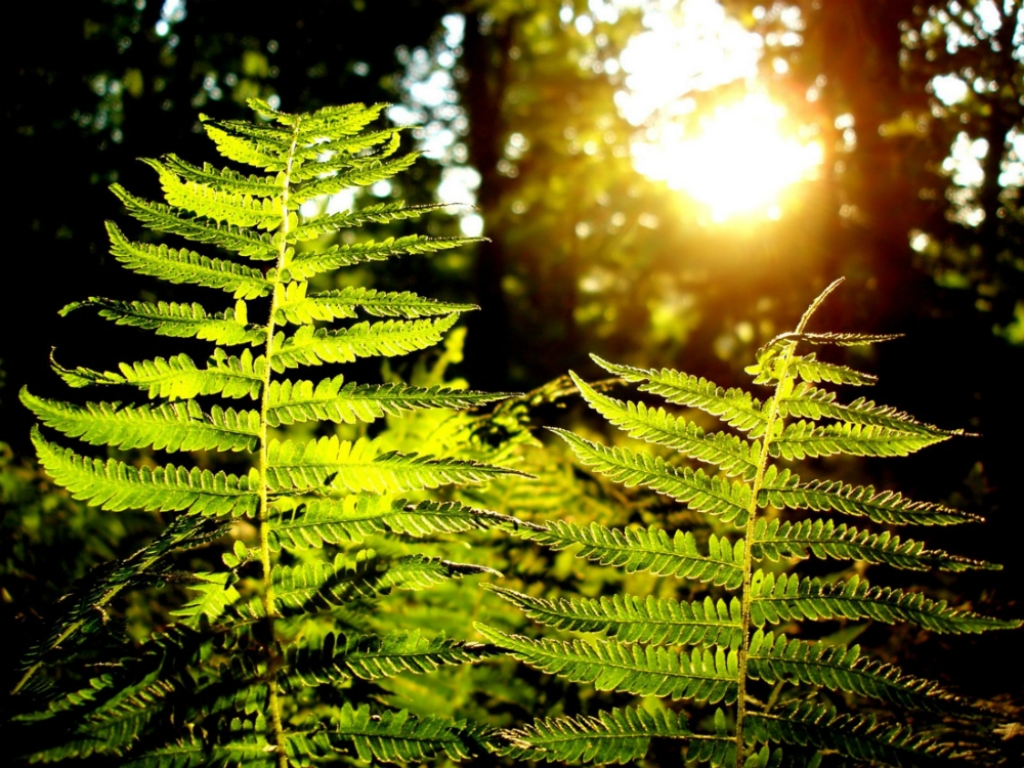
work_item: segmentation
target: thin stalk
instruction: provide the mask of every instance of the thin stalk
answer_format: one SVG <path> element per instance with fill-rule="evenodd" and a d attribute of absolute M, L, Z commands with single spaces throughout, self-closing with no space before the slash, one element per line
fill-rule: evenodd
<path fill-rule="evenodd" d="M 285 171 L 282 178 L 281 207 L 282 220 L 276 264 L 276 277 L 266 329 L 265 366 L 261 390 L 259 448 L 260 507 L 259 511 L 260 556 L 263 575 L 263 587 L 262 594 L 267 630 L 269 636 L 267 680 L 269 695 L 271 742 L 276 748 L 279 768 L 288 768 L 280 692 L 278 688 L 277 673 L 281 663 L 281 653 L 275 630 L 276 609 L 270 543 L 270 516 L 267 471 L 269 465 L 268 448 L 268 424 L 269 394 L 272 372 L 271 361 L 274 350 L 275 318 L 278 301 L 276 282 L 287 265 L 287 235 L 289 231 L 289 200 L 290 180 L 301 118 L 296 116 Z"/>
<path fill-rule="evenodd" d="M 753 484 L 744 541 L 743 582 L 741 588 L 742 609 L 741 624 L 742 643 L 738 655 L 738 684 L 736 728 L 735 732 L 736 750 L 735 767 L 741 768 L 744 757 L 744 745 L 743 730 L 746 713 L 746 684 L 751 622 L 750 617 L 752 599 L 750 593 L 753 564 L 752 545 L 758 511 L 758 496 L 762 487 L 770 455 L 770 446 L 774 435 L 775 425 L 779 417 L 779 405 L 789 380 L 788 371 L 798 342 L 789 343 L 779 362 L 777 386 L 770 402 L 756 477 Z M 805 311 L 794 333 L 799 334 L 803 333 L 810 318 L 827 296 L 841 284 L 843 277 L 828 286 Z"/>

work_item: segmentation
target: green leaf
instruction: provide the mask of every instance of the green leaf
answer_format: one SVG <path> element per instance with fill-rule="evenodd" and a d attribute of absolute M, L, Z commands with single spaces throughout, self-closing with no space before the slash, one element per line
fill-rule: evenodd
<path fill-rule="evenodd" d="M 477 309 L 475 305 L 441 302 L 419 296 L 411 292 L 391 293 L 360 287 L 349 287 L 336 291 L 328 291 L 306 296 L 305 289 L 306 283 L 291 283 L 286 288 L 280 287 L 277 309 L 277 321 L 299 324 L 309 324 L 316 320 L 325 321 L 358 317 L 357 308 L 369 315 L 384 317 L 402 317 L 411 319 L 444 315 Z"/>
<path fill-rule="evenodd" d="M 862 456 L 905 456 L 947 439 L 950 435 L 939 435 L 856 424 L 832 424 L 822 427 L 817 426 L 812 422 L 799 421 L 787 424 L 781 436 L 769 442 L 769 452 L 774 457 L 782 457 L 789 460 L 844 454 Z"/>
<path fill-rule="evenodd" d="M 767 423 L 762 404 L 748 393 L 738 389 L 724 389 L 706 380 L 668 369 L 658 371 L 613 364 L 591 354 L 592 359 L 604 369 L 630 382 L 646 382 L 638 388 L 642 391 L 649 391 L 664 397 L 671 403 L 688 407 L 698 408 L 718 417 L 737 429 L 750 432 L 752 437 L 761 436 Z"/>
<path fill-rule="evenodd" d="M 191 304 L 159 302 L 155 303 L 133 301 L 129 302 L 93 297 L 83 302 L 75 302 L 64 307 L 59 314 L 64 315 L 80 307 L 93 306 L 100 308 L 99 315 L 120 324 L 153 330 L 159 335 L 184 338 L 193 337 L 223 345 L 248 344 L 254 346 L 265 342 L 266 334 L 261 327 L 247 324 L 233 309 L 211 315 L 198 303 Z"/>
<path fill-rule="evenodd" d="M 687 504 L 690 509 L 720 516 L 724 522 L 732 523 L 738 527 L 745 525 L 749 512 L 751 494 L 749 485 L 706 475 L 703 470 L 677 469 L 658 457 L 621 448 L 610 448 L 585 440 L 568 431 L 550 428 L 568 443 L 581 462 L 589 468 L 629 487 L 643 485 Z"/>
<path fill-rule="evenodd" d="M 232 293 L 236 299 L 251 299 L 269 295 L 273 286 L 259 270 L 242 266 L 226 260 L 209 258 L 187 249 L 176 250 L 165 245 L 155 245 L 130 242 L 113 223 L 107 222 L 106 226 L 111 242 L 111 253 L 129 268 L 138 273 L 156 277 L 174 283 L 186 283 L 219 289 Z"/>
<path fill-rule="evenodd" d="M 509 651 L 512 656 L 546 673 L 559 675 L 573 682 L 591 683 L 599 691 L 615 690 L 637 695 L 666 696 L 674 700 L 683 698 L 710 703 L 734 701 L 736 696 L 737 663 L 736 652 L 717 651 L 695 648 L 689 656 L 669 648 L 620 643 L 615 641 L 581 641 L 533 640 L 517 635 L 510 635 L 481 624 L 475 624 L 477 631 L 492 643 Z"/>
<path fill-rule="evenodd" d="M 105 461 L 78 456 L 70 450 L 44 440 L 36 427 L 31 434 L 39 459 L 49 475 L 78 498 L 109 511 L 136 509 L 147 511 L 189 511 L 196 514 L 217 515 L 253 515 L 258 502 L 258 474 L 254 468 L 244 477 L 194 468 L 190 470 L 170 464 L 154 468 L 144 467 L 136 468 L 113 459 Z"/>
<path fill-rule="evenodd" d="M 194 400 L 155 406 L 123 406 L 119 403 L 89 403 L 81 407 L 59 401 L 35 397 L 23 388 L 20 400 L 46 424 L 72 437 L 78 437 L 94 445 L 110 445 L 124 450 L 149 446 L 159 450 L 178 451 L 213 450 L 251 451 L 255 449 L 259 432 L 259 413 L 255 411 L 237 411 L 214 405 L 207 415 Z"/>
<path fill-rule="evenodd" d="M 588 558 L 604 565 L 620 566 L 628 572 L 649 571 L 656 575 L 669 575 L 736 589 L 742 582 L 742 570 L 744 543 L 741 539 L 733 545 L 726 539 L 712 535 L 708 542 L 709 554 L 704 555 L 697 546 L 696 538 L 691 532 L 676 531 L 672 537 L 662 529 L 628 528 L 620 530 L 608 528 L 595 523 L 586 526 L 555 520 L 545 524 L 544 530 L 529 529 L 522 534 L 558 551 L 574 545 L 581 546 L 576 556 Z"/>
<path fill-rule="evenodd" d="M 487 583 L 487 588 L 519 608 L 533 620 L 559 629 L 582 632 L 604 632 L 623 642 L 654 643 L 664 645 L 692 645 L 738 647 L 741 640 L 741 605 L 735 597 L 728 606 L 721 598 L 716 602 L 707 596 L 703 601 L 685 602 L 650 596 L 645 598 L 629 595 L 604 596 L 598 599 L 542 599 Z"/>
<path fill-rule="evenodd" d="M 456 410 L 477 407 L 508 397 L 508 393 L 487 393 L 436 386 L 426 388 L 395 384 L 372 385 L 344 384 L 344 377 L 340 375 L 332 379 L 323 379 L 314 385 L 312 381 L 272 381 L 269 389 L 267 419 L 269 424 L 274 427 L 305 421 L 325 421 L 340 423 L 372 422 L 387 415 L 400 416 L 416 410 L 441 408 Z"/>
<path fill-rule="evenodd" d="M 458 319 L 456 314 L 434 320 L 399 321 L 393 320 L 375 323 L 359 323 L 348 328 L 332 331 L 314 328 L 310 325 L 301 326 L 294 335 L 287 337 L 282 333 L 276 335 L 271 363 L 272 368 L 279 373 L 291 368 L 328 363 L 352 362 L 361 357 L 391 357 L 428 348 L 437 344 Z"/>
<path fill-rule="evenodd" d="M 760 455 L 760 444 L 757 440 L 749 442 L 725 433 L 707 434 L 693 423 L 667 414 L 663 409 L 648 408 L 644 403 L 623 402 L 598 393 L 570 371 L 570 375 L 586 401 L 612 424 L 626 430 L 631 437 L 675 449 L 688 457 L 712 464 L 730 476 L 739 476 L 748 481 L 755 478 Z"/>
<path fill-rule="evenodd" d="M 434 238 L 418 235 L 409 235 L 397 238 L 390 237 L 382 241 L 372 241 L 334 246 L 323 251 L 311 253 L 298 258 L 289 265 L 288 270 L 292 280 L 306 280 L 318 274 L 357 264 L 386 260 L 392 256 L 403 255 L 419 255 L 430 254 L 461 247 L 470 243 L 479 241 L 479 238 Z"/>

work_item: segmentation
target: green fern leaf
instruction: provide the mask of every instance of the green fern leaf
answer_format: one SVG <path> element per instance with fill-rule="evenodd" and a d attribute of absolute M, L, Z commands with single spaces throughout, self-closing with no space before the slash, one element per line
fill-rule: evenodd
<path fill-rule="evenodd" d="M 649 596 L 644 598 L 628 595 L 618 595 L 596 599 L 565 599 L 547 600 L 493 585 L 486 585 L 488 589 L 519 608 L 534 621 L 565 630 L 584 632 L 603 632 L 623 642 L 654 643 L 664 645 L 691 645 L 739 647 L 741 621 L 739 601 L 734 597 L 728 605 L 722 600 L 715 601 L 707 596 L 703 601 L 683 602 Z"/>
<path fill-rule="evenodd" d="M 822 427 L 817 426 L 812 422 L 799 421 L 788 424 L 780 437 L 769 443 L 770 454 L 774 457 L 782 457 L 789 460 L 844 454 L 862 456 L 905 456 L 947 439 L 950 435 L 939 435 L 856 424 L 832 424 Z"/>
<path fill-rule="evenodd" d="M 215 621 L 223 615 L 229 607 L 235 605 L 240 598 L 240 594 L 230 582 L 231 574 L 226 572 L 218 573 L 199 573 L 194 574 L 196 581 L 188 585 L 189 589 L 199 594 L 178 609 L 171 611 L 171 615 L 181 619 L 186 626 L 198 628 L 202 619 Z"/>
<path fill-rule="evenodd" d="M 905 675 L 897 667 L 870 660 L 860 654 L 860 646 L 839 646 L 790 639 L 758 630 L 751 638 L 749 647 L 748 672 L 753 678 L 769 683 L 785 682 L 806 683 L 838 691 L 846 691 L 915 709 L 926 709 L 941 712 L 967 709 L 967 701 L 945 691 L 935 682 Z"/>
<path fill-rule="evenodd" d="M 903 569 L 962 571 L 975 569 L 988 570 L 1002 570 L 999 565 L 952 555 L 940 550 L 926 550 L 923 543 L 912 540 L 902 540 L 888 532 L 874 533 L 841 524 L 837 526 L 832 520 L 808 519 L 796 523 L 759 519 L 755 525 L 753 551 L 754 558 L 766 558 L 773 561 L 791 557 L 804 559 L 810 556 L 881 563 Z"/>
<path fill-rule="evenodd" d="M 218 347 L 209 360 L 207 369 L 199 369 L 187 355 L 180 354 L 167 359 L 161 358 L 129 364 L 121 364 L 119 373 L 97 371 L 81 367 L 66 369 L 54 363 L 53 367 L 70 386 L 77 387 L 98 384 L 128 384 L 146 390 L 151 398 L 190 399 L 200 395 L 218 394 L 230 398 L 256 397 L 260 394 L 266 363 L 263 357 L 254 358 L 249 350 L 244 350 L 239 357 L 229 356 Z"/>
<path fill-rule="evenodd" d="M 425 388 L 394 384 L 372 385 L 344 384 L 344 377 L 340 375 L 334 378 L 322 380 L 315 385 L 310 381 L 273 381 L 269 389 L 267 420 L 272 427 L 313 420 L 343 423 L 371 422 L 387 415 L 398 416 L 420 409 L 442 408 L 456 410 L 477 407 L 506 397 L 506 393 L 486 393 L 436 386 Z"/>
<path fill-rule="evenodd" d="M 296 510 L 272 513 L 270 545 L 273 551 L 285 547 L 292 549 L 319 548 L 329 544 L 333 545 L 362 540 L 371 535 L 391 532 L 419 537 L 447 533 L 457 533 L 498 524 L 512 526 L 521 524 L 514 518 L 494 512 L 475 509 L 456 502 L 423 501 L 412 505 L 404 499 L 394 500 L 379 495 L 353 494 L 338 500 L 313 500 Z"/>
<path fill-rule="evenodd" d="M 773 575 L 756 570 L 751 583 L 751 620 L 756 627 L 793 620 L 809 619 L 813 621 L 843 618 L 856 619 L 869 618 L 888 623 L 909 621 L 936 632 L 953 633 L 978 633 L 995 629 L 1007 629 L 1022 626 L 1021 621 L 1006 621 L 980 615 L 966 610 L 949 608 L 947 602 L 929 599 L 922 594 L 886 587 L 873 587 L 855 575 L 847 581 L 829 585 L 816 578 L 805 579 L 789 574 Z"/>
<path fill-rule="evenodd" d="M 510 743 L 500 753 L 517 761 L 540 760 L 575 765 L 583 763 L 601 765 L 616 763 L 626 764 L 642 758 L 647 754 L 652 738 L 689 740 L 692 736 L 685 716 L 665 709 L 651 711 L 629 707 L 602 711 L 596 716 L 579 715 L 575 717 L 541 718 L 522 728 L 502 731 L 501 736 Z"/>
<path fill-rule="evenodd" d="M 433 211 L 442 210 L 447 207 L 442 204 L 429 204 L 408 206 L 402 201 L 369 205 L 362 208 L 324 216 L 303 223 L 288 233 L 287 242 L 294 243 L 313 240 L 325 234 L 331 234 L 345 229 L 358 227 L 370 222 L 384 224 L 398 220 L 414 219 Z"/>
<path fill-rule="evenodd" d="M 830 418 L 853 424 L 858 424 L 890 429 L 899 432 L 907 432 L 947 436 L 964 435 L 963 430 L 948 431 L 919 422 L 910 415 L 888 406 L 880 406 L 870 400 L 859 398 L 846 405 L 837 402 L 835 393 L 815 388 L 807 384 L 800 384 L 794 390 L 792 394 L 780 399 L 780 414 L 813 419 Z"/>
<path fill-rule="evenodd" d="M 231 309 L 211 315 L 198 303 L 184 304 L 180 303 L 123 301 L 94 297 L 82 302 L 75 302 L 64 307 L 60 312 L 62 316 L 80 307 L 93 306 L 100 308 L 99 315 L 120 324 L 153 330 L 159 335 L 184 338 L 193 337 L 227 346 L 241 344 L 257 345 L 265 342 L 265 333 L 261 327 L 246 324 L 243 314 Z M 240 302 L 239 306 L 244 313 L 244 303 Z"/>
<path fill-rule="evenodd" d="M 207 257 L 186 249 L 176 250 L 167 246 L 130 242 L 113 223 L 107 222 L 107 229 L 111 242 L 111 254 L 130 269 L 141 274 L 157 277 L 173 283 L 189 283 L 231 292 L 236 299 L 251 299 L 268 295 L 272 289 L 272 285 L 259 270 L 239 265 L 229 261 Z"/>
<path fill-rule="evenodd" d="M 345 703 L 337 717 L 332 719 L 327 728 L 327 735 L 333 747 L 351 742 L 360 761 L 369 762 L 405 763 L 424 760 L 441 753 L 453 760 L 466 759 L 474 752 L 475 739 L 467 738 L 464 725 L 437 717 L 415 718 L 406 711 L 384 711 L 375 716 L 368 707 L 356 709 Z"/>
<path fill-rule="evenodd" d="M 822 381 L 838 384 L 857 386 L 871 385 L 877 382 L 877 377 L 853 369 L 845 366 L 819 361 L 814 353 L 795 357 L 791 366 L 798 378 L 805 381 L 815 383 Z"/>
<path fill-rule="evenodd" d="M 151 469 L 147 467 L 137 468 L 112 459 L 105 461 L 78 456 L 73 451 L 47 442 L 35 427 L 31 436 L 41 462 L 50 475 L 76 498 L 88 501 L 108 511 L 121 511 L 127 509 L 182 511 L 212 515 L 236 515 L 251 514 L 256 510 L 258 474 L 254 469 L 245 477 L 168 465 Z"/>
<path fill-rule="evenodd" d="M 638 388 L 642 391 L 649 391 L 664 397 L 671 403 L 688 407 L 698 408 L 719 417 L 726 423 L 738 429 L 749 432 L 754 437 L 761 435 L 767 422 L 761 403 L 743 390 L 735 389 L 726 390 L 706 380 L 667 369 L 659 371 L 648 370 L 610 363 L 592 354 L 592 359 L 604 369 L 630 382 L 645 382 Z"/>
<path fill-rule="evenodd" d="M 568 431 L 550 428 L 568 443 L 584 465 L 627 486 L 643 485 L 687 504 L 690 509 L 720 516 L 723 521 L 738 526 L 744 525 L 749 515 L 750 489 L 746 484 L 708 476 L 702 470 L 680 469 L 674 468 L 658 457 L 621 448 L 610 448 L 585 440 Z"/>
<path fill-rule="evenodd" d="M 584 526 L 557 520 L 546 523 L 544 531 L 528 530 L 522 534 L 558 550 L 579 544 L 577 555 L 607 565 L 620 566 L 628 572 L 649 571 L 657 575 L 670 575 L 736 589 L 742 581 L 742 569 L 744 546 L 742 540 L 733 545 L 726 539 L 712 535 L 708 541 L 709 555 L 702 554 L 692 533 L 677 530 L 672 537 L 662 529 L 627 528 L 622 530 L 607 528 L 596 523 Z"/>
<path fill-rule="evenodd" d="M 309 324 L 316 320 L 325 321 L 357 317 L 356 307 L 362 309 L 366 314 L 383 317 L 400 317 L 412 319 L 444 315 L 477 309 L 476 305 L 447 303 L 425 298 L 411 292 L 391 293 L 360 287 L 348 287 L 338 291 L 328 291 L 305 296 L 305 283 L 292 283 L 279 292 L 277 322 L 289 322 L 297 324 Z"/>
<path fill-rule="evenodd" d="M 517 471 L 471 461 L 389 452 L 378 456 L 371 442 L 365 441 L 350 442 L 331 437 L 302 443 L 271 441 L 268 450 L 267 482 L 273 490 L 290 492 L 314 492 L 325 486 L 344 488 L 351 492 L 398 493 L 435 487 L 451 483 L 479 483 L 503 475 L 525 475 Z"/>
<path fill-rule="evenodd" d="M 215 450 L 254 451 L 259 431 L 259 414 L 254 411 L 237 411 L 214 405 L 208 414 L 204 414 L 199 405 L 192 400 L 152 407 L 147 405 L 121 407 L 120 403 L 87 403 L 84 408 L 53 400 L 37 398 L 23 388 L 20 401 L 46 424 L 72 437 L 78 437 L 94 445 L 107 444 L 124 450 L 149 446 L 159 450 L 176 451 Z"/>
<path fill-rule="evenodd" d="M 862 763 L 878 763 L 889 766 L 910 768 L 920 766 L 923 759 L 932 762 L 948 754 L 949 748 L 914 735 L 903 726 L 880 726 L 869 716 L 839 715 L 831 708 L 810 704 L 788 706 L 776 714 L 752 713 L 748 715 L 752 738 L 759 742 L 780 742 L 831 750 Z"/>
<path fill-rule="evenodd" d="M 459 315 L 450 315 L 436 320 L 422 320 L 408 321 L 392 320 L 375 323 L 359 323 L 348 328 L 332 331 L 314 328 L 310 325 L 301 326 L 294 335 L 287 337 L 281 332 L 275 339 L 271 365 L 276 372 L 307 365 L 352 362 L 361 357 L 396 356 L 423 349 L 436 345 L 457 320 Z"/>
<path fill-rule="evenodd" d="M 613 425 L 625 429 L 631 437 L 678 450 L 685 456 L 712 464 L 730 476 L 738 476 L 750 481 L 756 476 L 761 444 L 756 440 L 749 443 L 734 436 L 721 433 L 708 434 L 691 422 L 669 415 L 662 409 L 649 408 L 643 403 L 623 402 L 598 393 L 570 371 L 569 375 L 587 402 Z"/>
<path fill-rule="evenodd" d="M 243 228 L 219 224 L 204 219 L 188 217 L 168 206 L 135 197 L 115 183 L 111 189 L 122 202 L 130 214 L 149 228 L 156 231 L 179 235 L 191 241 L 215 245 L 253 260 L 268 261 L 277 259 L 277 252 L 267 234 L 252 232 Z"/>
<path fill-rule="evenodd" d="M 201 168 L 184 160 L 172 153 L 164 156 L 160 161 L 149 160 L 145 161 L 159 173 L 164 174 L 168 172 L 187 181 L 206 186 L 221 192 L 259 198 L 276 197 L 280 195 L 282 187 L 277 181 L 266 176 L 254 175 L 246 176 L 230 169 L 220 168 L 205 162 Z M 175 203 L 171 203 L 180 207 L 187 207 Z"/>
<path fill-rule="evenodd" d="M 573 682 L 592 683 L 597 690 L 616 690 L 638 695 L 667 696 L 675 700 L 683 698 L 711 703 L 736 700 L 737 654 L 719 649 L 715 654 L 708 650 L 695 648 L 689 656 L 668 648 L 621 643 L 613 641 L 579 641 L 533 640 L 517 635 L 510 635 L 477 623 L 477 631 L 492 643 L 507 650 L 514 657 L 546 673 L 559 675 Z"/>
<path fill-rule="evenodd" d="M 873 522 L 895 525 L 946 525 L 983 521 L 980 517 L 935 503 L 913 501 L 894 491 L 876 491 L 873 486 L 853 486 L 837 481 L 812 481 L 802 485 L 798 477 L 787 469 L 780 472 L 773 466 L 769 466 L 758 499 L 759 507 L 770 505 L 780 508 L 832 511 L 850 515 L 866 517 Z"/>
<path fill-rule="evenodd" d="M 332 195 L 354 186 L 366 186 L 391 177 L 411 167 L 418 157 L 418 153 L 410 153 L 390 161 L 375 159 L 369 162 L 355 164 L 350 162 L 351 167 L 336 174 L 310 180 L 297 185 L 293 194 L 293 200 L 298 204 L 322 195 Z"/>
<path fill-rule="evenodd" d="M 306 280 L 321 273 L 356 264 L 386 260 L 392 256 L 430 254 L 461 247 L 469 243 L 476 242 L 480 238 L 433 238 L 417 235 L 410 235 L 397 238 L 388 238 L 384 240 L 334 246 L 321 252 L 308 254 L 294 260 L 288 267 L 289 274 L 293 280 Z"/>

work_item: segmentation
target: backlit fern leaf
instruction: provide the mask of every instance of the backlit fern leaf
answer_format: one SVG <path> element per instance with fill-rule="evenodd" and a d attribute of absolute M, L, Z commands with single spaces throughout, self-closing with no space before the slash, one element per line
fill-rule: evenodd
<path fill-rule="evenodd" d="M 164 201 L 150 202 L 114 185 L 113 192 L 142 227 L 204 246 L 203 252 L 127 234 L 108 221 L 111 254 L 127 269 L 193 290 L 214 289 L 234 295 L 235 305 L 213 312 L 200 302 L 93 298 L 66 306 L 62 315 L 87 305 L 133 334 L 143 330 L 201 347 L 206 352 L 174 352 L 102 370 L 52 365 L 72 388 L 105 384 L 150 401 L 67 403 L 21 393 L 46 428 L 125 454 L 90 458 L 33 433 L 38 456 L 50 478 L 102 510 L 156 512 L 167 528 L 136 554 L 104 564 L 52 608 L 14 692 L 27 693 L 44 677 L 55 687 L 51 706 L 21 716 L 17 758 L 29 763 L 90 759 L 92 763 L 157 768 L 230 765 L 275 768 L 341 760 L 418 761 L 441 755 L 455 760 L 490 748 L 489 733 L 450 717 L 415 717 L 406 709 L 362 704 L 408 676 L 477 661 L 495 649 L 453 635 L 469 633 L 468 608 L 444 626 L 404 627 L 403 606 L 413 613 L 430 600 L 414 594 L 470 576 L 500 575 L 489 566 L 446 559 L 447 552 L 469 550 L 457 537 L 475 529 L 521 525 L 508 515 L 470 507 L 432 489 L 525 474 L 472 458 L 511 455 L 502 438 L 485 443 L 469 432 L 475 419 L 450 412 L 481 408 L 505 396 L 444 386 L 443 367 L 455 357 L 461 336 L 451 337 L 428 384 L 358 383 L 334 370 L 325 380 L 282 380 L 284 370 L 417 353 L 441 342 L 464 312 L 476 307 L 357 285 L 362 276 L 331 281 L 339 289 L 310 293 L 309 277 L 405 254 L 432 254 L 463 246 L 475 239 L 354 234 L 358 226 L 416 219 L 445 206 L 380 203 L 328 215 L 317 198 L 390 178 L 412 164 L 417 154 L 400 154 L 400 129 L 365 130 L 386 105 L 325 108 L 311 114 L 287 114 L 253 99 L 260 123 L 199 118 L 223 157 L 257 168 L 255 172 L 187 162 L 172 154 L 144 161 L 156 171 Z M 444 412 L 422 420 L 447 425 L 414 441 L 418 428 L 395 427 L 390 418 L 437 409 Z M 328 433 L 316 436 L 316 423 L 280 435 L 271 431 L 302 422 L 327 422 Z M 357 429 L 333 427 L 376 422 L 373 441 Z M 253 408 L 227 407 L 225 400 L 251 399 Z M 179 452 L 173 464 L 149 452 Z M 83 681 L 83 673 L 97 668 L 109 674 Z M 406 603 L 380 604 L 402 590 Z"/>
<path fill-rule="evenodd" d="M 627 528 L 622 530 L 604 527 L 596 523 L 584 526 L 557 520 L 547 523 L 543 530 L 528 530 L 525 535 L 556 550 L 578 545 L 577 555 L 605 565 L 619 566 L 628 572 L 649 571 L 657 575 L 668 575 L 735 588 L 742 581 L 743 541 L 732 544 L 726 539 L 713 536 L 709 539 L 709 553 L 705 555 L 700 550 L 692 533 L 678 531 L 671 536 L 662 529 Z"/>
<path fill-rule="evenodd" d="M 720 648 L 715 652 L 695 648 L 689 655 L 664 647 L 622 643 L 609 640 L 589 642 L 583 641 L 532 640 L 518 635 L 510 635 L 478 624 L 478 630 L 486 639 L 510 652 L 514 657 L 550 674 L 557 674 L 571 681 L 591 683 L 598 690 L 616 690 L 639 695 L 652 695 L 714 703 L 735 701 L 737 672 L 736 652 L 728 652 Z"/>
<path fill-rule="evenodd" d="M 524 727 L 500 732 L 509 743 L 501 752 L 517 761 L 530 760 L 560 761 L 569 765 L 584 763 L 600 765 L 616 763 L 627 764 L 646 756 L 652 738 L 688 740 L 691 735 L 686 717 L 681 714 L 662 709 L 651 711 L 628 707 L 601 711 L 598 715 L 539 719 Z"/>
<path fill-rule="evenodd" d="M 270 425 L 277 426 L 312 420 L 340 423 L 372 422 L 387 415 L 394 416 L 421 409 L 440 408 L 457 410 L 481 406 L 503 397 L 503 393 L 486 393 L 435 386 L 427 388 L 397 384 L 363 385 L 352 383 L 344 384 L 344 377 L 340 375 L 331 379 L 323 379 L 315 384 L 310 381 L 273 381 L 269 389 L 267 418 Z"/>
<path fill-rule="evenodd" d="M 734 597 L 727 607 L 723 600 L 715 601 L 709 597 L 690 603 L 661 598 L 618 595 L 596 599 L 564 599 L 547 600 L 491 585 L 489 589 L 525 612 L 531 619 L 560 629 L 587 632 L 602 632 L 623 642 L 736 647 L 740 644 L 740 603 Z"/>
<path fill-rule="evenodd" d="M 265 339 L 261 329 L 247 324 L 237 309 L 245 309 L 244 303 L 240 302 L 236 310 L 230 309 L 210 315 L 199 303 L 186 304 L 170 302 L 126 302 L 94 297 L 84 302 L 72 303 L 61 310 L 62 315 L 80 307 L 95 306 L 100 308 L 99 315 L 120 324 L 149 329 L 160 335 L 183 338 L 194 337 L 220 345 L 259 344 Z"/>

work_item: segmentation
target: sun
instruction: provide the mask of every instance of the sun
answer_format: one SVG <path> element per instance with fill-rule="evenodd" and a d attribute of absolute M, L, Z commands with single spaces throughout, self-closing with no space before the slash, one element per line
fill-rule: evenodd
<path fill-rule="evenodd" d="M 794 184 L 814 177 L 823 160 L 821 144 L 785 133 L 785 109 L 762 94 L 749 94 L 740 101 L 715 108 L 711 115 L 699 121 L 697 130 L 691 134 L 662 127 L 657 143 L 640 143 L 634 146 L 635 167 L 650 178 L 666 181 L 669 187 L 683 191 L 696 201 L 707 206 L 714 221 L 721 222 L 743 215 L 762 215 L 770 219 L 780 219 L 785 192 Z"/>
<path fill-rule="evenodd" d="M 801 126 L 758 85 L 758 66 L 764 42 L 726 14 L 724 8 L 713 0 L 685 0 L 681 4 L 645 15 L 646 31 L 635 37 L 622 54 L 621 67 L 627 72 L 626 87 L 616 100 L 624 117 L 644 129 L 632 147 L 634 167 L 649 178 L 661 180 L 707 208 L 712 220 L 722 222 L 740 217 L 779 219 L 797 183 L 815 177 L 823 161 L 823 147 L 813 134 L 814 126 Z M 691 94 L 737 81 L 746 83 L 746 95 L 697 114 L 697 103 Z"/>

